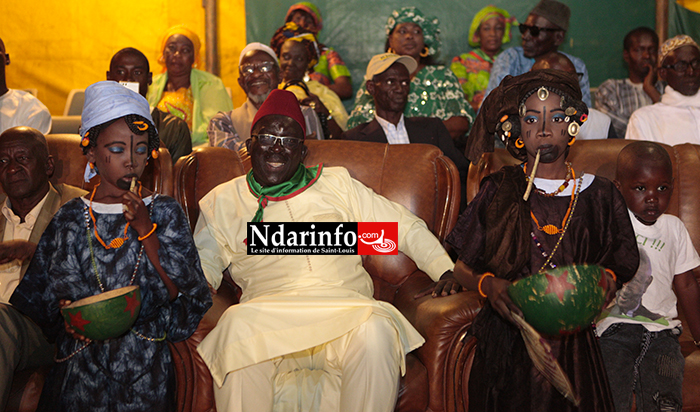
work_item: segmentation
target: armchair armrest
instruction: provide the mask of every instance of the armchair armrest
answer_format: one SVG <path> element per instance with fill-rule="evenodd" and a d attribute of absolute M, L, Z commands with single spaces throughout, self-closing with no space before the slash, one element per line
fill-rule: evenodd
<path fill-rule="evenodd" d="M 414 299 L 415 294 L 432 284 L 432 280 L 423 272 L 417 270 L 406 281 L 397 292 L 394 304 L 426 340 L 425 344 L 413 352 L 427 368 L 429 381 L 429 410 L 455 410 L 455 406 L 445 405 L 463 397 L 455 391 L 462 391 L 456 375 L 461 374 L 461 369 L 453 366 L 459 364 L 466 364 L 471 351 L 464 349 L 466 332 L 483 304 L 475 292 L 464 292 L 436 299 L 430 296 Z M 456 376 L 448 376 L 449 372 Z"/>
<path fill-rule="evenodd" d="M 184 341 L 169 343 L 175 369 L 177 393 L 177 412 L 214 411 L 215 409 L 212 389 L 213 383 L 211 375 L 206 365 L 196 350 L 197 346 L 216 325 L 223 313 L 229 306 L 238 303 L 238 297 L 233 285 L 226 281 L 221 284 L 217 294 L 212 297 L 213 302 L 212 306 L 205 314 L 192 336 Z"/>

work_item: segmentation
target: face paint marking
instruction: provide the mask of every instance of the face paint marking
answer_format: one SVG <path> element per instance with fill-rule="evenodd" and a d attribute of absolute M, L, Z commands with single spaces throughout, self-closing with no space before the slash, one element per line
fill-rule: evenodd
<path fill-rule="evenodd" d="M 542 127 L 542 134 L 546 133 L 545 132 L 546 118 L 546 106 L 543 106 L 543 113 L 542 120 L 543 118 Z"/>

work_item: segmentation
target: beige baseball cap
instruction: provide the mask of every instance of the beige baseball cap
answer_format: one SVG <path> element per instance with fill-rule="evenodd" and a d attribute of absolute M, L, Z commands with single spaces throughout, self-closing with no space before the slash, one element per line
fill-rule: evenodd
<path fill-rule="evenodd" d="M 401 56 L 393 53 L 384 53 L 373 56 L 368 65 L 364 79 L 369 82 L 375 75 L 380 74 L 387 70 L 390 66 L 396 62 L 403 64 L 408 70 L 409 74 L 414 72 L 419 64 L 410 56 L 405 55 Z"/>

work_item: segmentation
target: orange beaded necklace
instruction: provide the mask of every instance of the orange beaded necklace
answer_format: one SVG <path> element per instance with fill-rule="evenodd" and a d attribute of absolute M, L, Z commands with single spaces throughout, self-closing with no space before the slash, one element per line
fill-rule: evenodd
<path fill-rule="evenodd" d="M 129 239 L 127 235 L 127 231 L 129 226 L 129 222 L 126 223 L 124 230 L 123 236 L 115 238 L 111 241 L 109 245 L 104 242 L 98 233 L 97 229 L 96 222 L 92 209 L 93 200 L 96 192 L 97 188 L 100 184 L 98 183 L 94 188 L 91 195 L 90 199 L 89 210 L 89 214 L 93 222 L 95 236 L 99 243 L 106 249 L 115 249 L 120 247 Z M 140 199 L 141 196 L 142 186 L 139 181 L 139 189 L 138 193 Z"/>
<path fill-rule="evenodd" d="M 543 227 L 540 225 L 532 210 L 530 211 L 531 217 L 538 229 L 539 230 L 549 235 L 554 235 L 563 233 L 567 221 L 572 210 L 572 206 L 574 202 L 574 199 L 579 190 L 575 190 L 572 187 L 572 192 L 570 202 L 566 213 L 564 217 L 560 228 L 552 224 L 548 224 Z M 569 166 L 571 175 L 575 186 L 576 184 L 576 177 L 575 172 L 572 167 Z M 568 185 L 568 178 L 566 186 L 562 185 L 557 192 L 556 191 L 553 195 L 557 194 L 564 190 Z M 527 163 L 523 166 L 526 174 Z"/>

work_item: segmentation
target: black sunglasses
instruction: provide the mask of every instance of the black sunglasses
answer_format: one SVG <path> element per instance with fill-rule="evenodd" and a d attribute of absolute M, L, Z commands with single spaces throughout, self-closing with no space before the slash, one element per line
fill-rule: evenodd
<path fill-rule="evenodd" d="M 555 28 L 550 28 L 534 26 L 522 24 L 519 25 L 519 30 L 521 34 L 525 34 L 528 30 L 530 32 L 531 36 L 535 37 L 539 36 L 540 32 L 542 31 L 549 32 L 553 32 L 560 31 L 563 29 Z"/>

